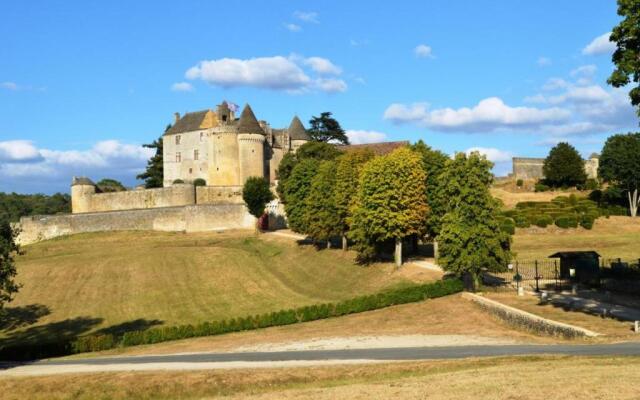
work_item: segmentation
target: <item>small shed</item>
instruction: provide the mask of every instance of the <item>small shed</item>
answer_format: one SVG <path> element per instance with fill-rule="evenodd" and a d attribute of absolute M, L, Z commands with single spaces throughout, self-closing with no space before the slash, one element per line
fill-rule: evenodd
<path fill-rule="evenodd" d="M 594 251 L 567 251 L 563 252 L 558 252 L 549 256 L 549 258 L 560 258 L 560 279 L 568 279 L 580 282 L 588 282 L 598 278 L 599 272 L 599 261 L 600 255 Z M 571 276 L 571 272 L 572 268 L 575 272 L 575 276 Z"/>

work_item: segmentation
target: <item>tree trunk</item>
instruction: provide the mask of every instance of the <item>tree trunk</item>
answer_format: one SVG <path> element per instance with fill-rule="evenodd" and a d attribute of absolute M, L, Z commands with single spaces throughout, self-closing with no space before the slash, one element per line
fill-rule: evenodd
<path fill-rule="evenodd" d="M 326 249 L 327 247 L 327 249 L 331 249 L 331 239 L 327 239 Z"/>
<path fill-rule="evenodd" d="M 400 238 L 396 238 L 395 247 L 395 263 L 398 268 L 402 265 L 402 239 Z"/>
<path fill-rule="evenodd" d="M 438 264 L 439 253 L 438 244 L 437 240 L 433 240 L 433 245 L 434 259 L 434 263 L 437 264 Z"/>
<path fill-rule="evenodd" d="M 348 243 L 346 234 L 343 233 L 342 238 L 342 249 L 343 251 L 347 251 L 348 249 Z"/>
<path fill-rule="evenodd" d="M 473 292 L 475 292 L 479 291 L 481 286 L 481 282 L 480 273 L 476 272 L 472 272 L 473 286 Z"/>
<path fill-rule="evenodd" d="M 629 191 L 628 194 L 629 203 L 630 207 L 630 211 L 631 217 L 636 217 L 638 208 L 640 205 L 640 199 L 638 195 L 638 189 L 636 188 L 633 192 Z"/>

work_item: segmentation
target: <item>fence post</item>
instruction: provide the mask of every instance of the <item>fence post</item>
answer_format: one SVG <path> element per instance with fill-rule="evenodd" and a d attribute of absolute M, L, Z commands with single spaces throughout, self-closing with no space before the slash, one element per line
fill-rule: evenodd
<path fill-rule="evenodd" d="M 559 287 L 558 277 L 557 260 L 554 260 L 554 273 L 555 283 L 556 291 L 558 291 Z"/>
<path fill-rule="evenodd" d="M 539 286 L 539 282 L 538 265 L 538 260 L 535 260 L 535 274 L 536 288 L 536 292 L 538 292 L 540 291 Z"/>
<path fill-rule="evenodd" d="M 519 291 L 520 283 L 520 278 L 521 278 L 519 274 L 519 263 L 520 262 L 516 261 L 516 276 L 520 277 L 517 280 L 516 278 L 516 283 L 517 291 Z"/>

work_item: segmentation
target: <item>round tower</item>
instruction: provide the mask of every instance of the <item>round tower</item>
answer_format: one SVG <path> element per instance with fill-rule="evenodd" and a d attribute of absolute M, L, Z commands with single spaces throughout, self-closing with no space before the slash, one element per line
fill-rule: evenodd
<path fill-rule="evenodd" d="M 288 133 L 290 140 L 291 146 L 291 150 L 295 152 L 299 147 L 306 143 L 310 141 L 311 139 L 299 118 L 296 116 L 294 116 L 288 129 Z"/>
<path fill-rule="evenodd" d="M 264 156 L 265 138 L 265 134 L 257 120 L 250 106 L 247 104 L 243 110 L 238 125 L 238 149 L 240 172 L 240 180 L 239 185 L 243 185 L 249 177 L 265 177 L 265 160 Z"/>
<path fill-rule="evenodd" d="M 208 175 L 207 184 L 211 186 L 234 186 L 240 184 L 238 152 L 237 128 L 235 124 L 234 117 L 226 102 L 223 102 L 217 109 L 217 113 L 219 126 L 213 128 L 209 135 L 208 142 Z"/>
<path fill-rule="evenodd" d="M 85 177 L 73 177 L 71 188 L 71 193 L 72 213 L 85 213 L 91 211 L 91 196 L 96 193 L 96 188 L 94 183 L 89 179 Z"/>

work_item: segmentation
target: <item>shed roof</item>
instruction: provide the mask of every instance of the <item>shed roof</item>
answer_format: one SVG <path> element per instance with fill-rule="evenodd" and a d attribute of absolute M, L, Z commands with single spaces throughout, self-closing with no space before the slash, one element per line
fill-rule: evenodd
<path fill-rule="evenodd" d="M 547 257 L 550 258 L 571 258 L 589 256 L 598 258 L 601 257 L 597 252 L 593 251 L 566 251 L 562 252 L 557 252 Z"/>

